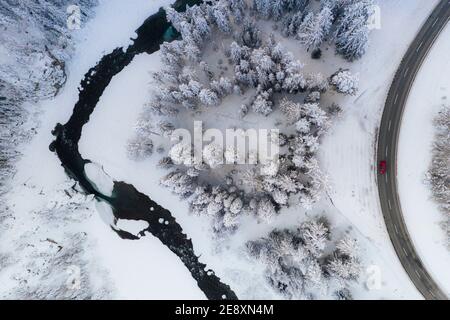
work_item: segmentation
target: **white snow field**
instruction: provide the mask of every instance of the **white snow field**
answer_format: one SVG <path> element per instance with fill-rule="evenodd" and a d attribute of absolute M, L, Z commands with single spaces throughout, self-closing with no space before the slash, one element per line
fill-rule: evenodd
<path fill-rule="evenodd" d="M 24 280 L 31 284 L 36 282 L 41 291 L 60 290 L 54 286 L 64 285 L 69 276 L 65 271 L 74 263 L 63 259 L 61 272 L 57 274 L 55 270 L 43 275 L 40 270 L 53 262 L 59 250 L 53 242 L 71 246 L 67 236 L 73 233 L 80 233 L 87 238 L 85 245 L 79 248 L 81 257 L 88 262 L 80 266 L 81 276 L 89 278 L 97 298 L 148 299 L 205 299 L 203 294 L 182 262 L 155 238 L 148 236 L 140 241 L 121 240 L 105 221 L 110 219 L 109 208 L 90 199 L 77 199 L 81 204 L 79 209 L 66 209 L 66 203 L 75 202 L 63 192 L 71 186 L 58 159 L 48 148 L 53 139 L 51 132 L 55 125 L 67 121 L 78 98 L 78 86 L 85 73 L 104 55 L 119 47 L 128 45 L 136 30 L 147 17 L 163 6 L 170 4 L 170 0 L 135 0 L 131 1 L 113 0 L 102 0 L 96 10 L 96 17 L 74 34 L 78 42 L 75 56 L 68 64 L 68 78 L 65 86 L 58 96 L 34 107 L 37 111 L 28 127 L 37 129 L 37 133 L 31 142 L 21 148 L 23 157 L 17 165 L 18 171 L 11 183 L 11 191 L 4 197 L 12 216 L 1 223 L 0 260 L 0 297 L 5 298 L 25 297 L 14 293 L 25 291 Z M 42 295 L 51 298 L 88 298 L 74 291 L 63 295 Z M 101 208 L 102 216 L 97 212 L 96 207 Z M 62 277 L 61 282 L 55 281 L 56 277 Z M 64 210 L 54 211 L 61 206 Z M 106 149 L 99 145 L 99 151 Z M 26 271 L 31 265 L 32 272 Z"/>
<path fill-rule="evenodd" d="M 408 100 L 402 122 L 400 137 L 398 157 L 398 178 L 402 210 L 413 242 L 424 264 L 435 280 L 446 293 L 450 295 L 450 253 L 447 249 L 445 231 L 438 225 L 444 218 L 443 213 L 439 211 L 437 204 L 433 201 L 430 189 L 425 182 L 425 176 L 431 164 L 432 146 L 434 139 L 434 131 L 433 120 L 444 104 L 448 104 L 450 95 L 450 63 L 448 56 L 450 49 L 450 26 L 447 26 L 434 45 L 422 67 L 416 79 Z"/>
<path fill-rule="evenodd" d="M 89 163 L 84 166 L 85 173 L 90 182 L 92 183 L 97 191 L 106 196 L 111 196 L 113 191 L 114 186 L 114 182 L 102 169 L 101 165 L 93 163 Z"/>
<path fill-rule="evenodd" d="M 81 272 L 92 279 L 93 287 L 106 287 L 101 282 L 108 282 L 104 296 L 129 299 L 203 299 L 204 295 L 180 260 L 150 234 L 136 241 L 121 240 L 110 228 L 111 208 L 90 198 L 81 200 L 83 207 L 69 212 L 65 218 L 40 216 L 37 208 L 51 208 L 68 200 L 61 189 L 67 184 L 67 178 L 56 156 L 46 151 L 53 138 L 50 133 L 57 122 L 64 123 L 70 115 L 78 96 L 77 87 L 84 74 L 105 54 L 126 43 L 147 16 L 163 5 L 170 4 L 170 0 L 103 0 L 98 8 L 96 17 L 75 36 L 79 39 L 76 56 L 69 64 L 69 78 L 62 92 L 54 99 L 42 102 L 38 107 L 40 123 L 35 138 L 22 150 L 24 155 L 18 166 L 12 189 L 6 199 L 13 215 L 10 229 L 1 230 L 0 255 L 25 247 L 19 255 L 24 262 L 18 265 L 12 264 L 3 267 L 0 260 L 0 297 L 9 297 L 8 292 L 21 285 L 19 279 L 41 279 L 32 275 L 22 276 L 17 274 L 26 274 L 27 262 L 33 259 L 33 245 L 49 252 L 56 245 L 45 240 L 49 238 L 58 243 L 66 243 L 65 234 L 76 231 L 86 233 L 88 245 L 82 255 L 89 263 L 82 266 Z M 360 281 L 365 285 L 352 288 L 355 299 L 422 299 L 399 263 L 387 234 L 379 204 L 375 178 L 375 146 L 377 129 L 390 83 L 404 53 L 437 1 L 405 0 L 380 1 L 382 29 L 372 32 L 370 49 L 362 59 L 352 64 L 335 57 L 333 47 L 325 51 L 322 59 L 328 76 L 340 67 L 347 67 L 360 76 L 360 91 L 355 97 L 335 97 L 345 111 L 323 142 L 320 155 L 322 168 L 328 173 L 332 185 L 329 195 L 332 201 L 325 199 L 319 207 L 308 215 L 325 213 L 339 233 L 347 231 L 343 226 L 352 225 L 350 232 L 360 239 L 364 263 L 368 268 Z M 126 144 L 134 132 L 133 127 L 149 94 L 150 71 L 158 68 L 158 56 L 142 54 L 114 78 L 102 97 L 88 124 L 84 128 L 79 149 L 83 157 L 100 164 L 109 177 L 129 183 L 172 212 L 188 236 L 192 238 L 195 251 L 208 266 L 242 298 L 281 298 L 266 283 L 262 276 L 264 267 L 247 259 L 242 247 L 245 242 L 265 235 L 274 227 L 293 227 L 305 218 L 303 211 L 294 207 L 283 212 L 271 225 L 259 224 L 252 220 L 245 221 L 237 234 L 225 239 L 211 239 L 210 222 L 204 217 L 190 216 L 187 203 L 158 185 L 159 180 L 167 171 L 156 168 L 157 156 L 142 162 L 130 161 L 126 155 Z M 306 63 L 305 71 L 323 63 L 310 60 L 294 41 L 285 45 Z M 141 226 L 120 222 L 118 226 L 139 232 Z M 46 282 L 53 281 L 50 274 Z M 428 162 L 422 166 L 426 171 Z"/>
<path fill-rule="evenodd" d="M 334 56 L 334 48 L 325 49 L 321 61 L 312 61 L 296 42 L 286 40 L 282 43 L 305 63 L 305 73 L 319 65 L 326 68 L 322 73 L 329 75 L 341 67 L 347 67 L 360 75 L 360 92 L 354 97 L 336 97 L 336 101 L 343 107 L 344 112 L 324 141 L 321 150 L 321 166 L 328 174 L 332 183 L 332 189 L 329 193 L 332 203 L 326 199 L 312 214 L 326 212 L 336 228 L 343 232 L 343 226 L 349 224 L 353 227 L 351 232 L 359 238 L 363 250 L 362 254 L 367 270 L 361 282 L 370 284 L 375 278 L 375 285 L 353 288 L 354 297 L 360 299 L 422 299 L 404 271 L 394 251 L 388 236 L 379 204 L 375 175 L 375 146 L 377 130 L 390 83 L 404 53 L 437 1 L 425 1 L 416 0 L 406 1 L 396 0 L 392 1 L 380 1 L 382 29 L 372 32 L 371 45 L 366 55 L 360 60 L 352 64 Z M 133 128 L 144 103 L 148 101 L 150 76 L 149 71 L 158 69 L 158 55 L 140 55 L 122 73 L 115 77 L 105 92 L 84 131 L 80 144 L 80 151 L 85 157 L 102 165 L 107 174 L 117 180 L 126 181 L 172 212 L 193 242 L 197 254 L 201 254 L 201 260 L 206 263 L 242 298 L 265 298 L 280 297 L 269 288 L 261 277 L 262 266 L 246 259 L 242 247 L 246 240 L 254 239 L 264 235 L 274 227 L 293 227 L 305 217 L 302 210 L 294 207 L 285 211 L 270 225 L 258 224 L 250 219 L 243 223 L 237 234 L 225 239 L 211 240 L 210 223 L 208 219 L 189 215 L 187 203 L 158 185 L 159 180 L 167 171 L 155 167 L 159 157 L 155 155 L 148 160 L 137 162 L 129 160 L 126 155 L 127 140 L 133 135 Z"/>

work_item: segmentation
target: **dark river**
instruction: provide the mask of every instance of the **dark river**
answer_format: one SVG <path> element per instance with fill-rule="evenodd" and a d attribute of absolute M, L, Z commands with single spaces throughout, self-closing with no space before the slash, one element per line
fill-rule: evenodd
<path fill-rule="evenodd" d="M 164 12 L 161 8 L 159 12 L 149 17 L 137 31 L 137 38 L 133 40 L 133 44 L 124 51 L 123 48 L 118 48 L 103 57 L 97 65 L 89 70 L 81 82 L 78 102 L 74 106 L 73 112 L 66 124 L 57 124 L 53 132 L 55 139 L 50 146 L 50 150 L 56 153 L 68 175 L 77 181 L 87 193 L 95 195 L 98 200 L 105 201 L 112 207 L 115 219 L 142 220 L 149 222 L 149 227 L 141 233 L 142 237 L 147 230 L 181 259 L 208 299 L 238 299 L 235 294 L 228 285 L 222 283 L 212 270 L 206 269 L 206 265 L 200 262 L 193 249 L 192 241 L 184 234 L 183 230 L 169 211 L 160 206 L 147 196 L 141 193 L 132 185 L 123 182 L 115 181 L 113 193 L 111 197 L 99 193 L 87 178 L 83 166 L 91 161 L 83 158 L 79 152 L 78 143 L 81 137 L 83 127 L 88 121 L 105 89 L 109 84 L 113 77 L 122 71 L 138 54 L 145 53 L 150 54 L 158 50 L 162 42 L 174 40 L 178 35 L 166 20 Z M 201 0 L 179 0 L 172 6 L 178 11 L 184 11 L 186 5 L 191 5 L 202 2 Z M 124 231 L 117 231 L 119 236 L 126 239 L 138 240 L 139 238 L 134 235 Z M 169 224 L 161 224 L 158 219 L 163 219 Z"/>

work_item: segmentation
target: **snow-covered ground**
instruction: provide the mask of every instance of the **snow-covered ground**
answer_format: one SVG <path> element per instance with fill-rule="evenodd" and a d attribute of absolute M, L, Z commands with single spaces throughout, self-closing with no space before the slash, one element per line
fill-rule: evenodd
<path fill-rule="evenodd" d="M 13 189 L 6 199 L 15 216 L 20 217 L 17 227 L 2 234 L 1 253 L 9 251 L 27 234 L 32 232 L 31 240 L 42 245 L 40 240 L 50 238 L 58 242 L 63 240 L 65 230 L 75 229 L 86 233 L 90 244 L 86 256 L 92 263 L 87 270 L 93 276 L 99 274 L 114 287 L 113 298 L 147 298 L 151 299 L 204 298 L 188 271 L 177 257 L 150 235 L 136 241 L 121 240 L 100 217 L 107 217 L 108 206 L 87 199 L 85 205 L 87 209 L 77 210 L 83 218 L 78 221 L 67 220 L 58 228 L 52 228 L 50 224 L 37 229 L 32 226 L 33 208 L 46 206 L 48 201 L 43 195 L 53 195 L 67 179 L 55 155 L 46 151 L 53 138 L 50 133 L 57 122 L 66 122 L 77 99 L 77 87 L 85 72 L 106 53 L 119 46 L 127 44 L 134 31 L 148 15 L 171 0 L 137 0 L 131 1 L 103 0 L 97 10 L 97 16 L 77 34 L 79 43 L 76 56 L 69 66 L 69 77 L 65 88 L 55 99 L 41 103 L 39 108 L 44 110 L 36 138 L 23 150 L 24 156 L 20 162 Z M 326 210 L 336 228 L 350 224 L 353 233 L 358 236 L 364 249 L 362 253 L 366 266 L 373 265 L 362 278 L 363 282 L 375 277 L 379 266 L 382 288 L 373 290 L 361 289 L 355 292 L 355 299 L 384 298 L 421 299 L 398 261 L 387 234 L 379 205 L 375 179 L 375 149 L 376 133 L 387 92 L 394 73 L 409 44 L 437 1 L 403 0 L 380 1 L 382 28 L 371 33 L 371 47 L 364 58 L 349 66 L 353 72 L 360 72 L 360 94 L 352 98 L 337 98 L 345 111 L 323 143 L 321 151 L 321 163 L 333 184 L 330 195 L 335 207 L 324 201 L 321 210 Z M 195 252 L 242 298 L 272 298 L 277 297 L 261 277 L 263 267 L 245 258 L 241 248 L 245 241 L 263 236 L 274 226 L 286 227 L 296 225 L 300 219 L 295 209 L 284 212 L 270 227 L 251 221 L 245 222 L 236 237 L 211 241 L 210 224 L 206 219 L 189 215 L 188 205 L 157 184 L 166 171 L 155 167 L 158 157 L 154 156 L 149 161 L 133 162 L 126 157 L 126 145 L 143 105 L 148 99 L 150 78 L 149 71 L 158 69 L 158 56 L 142 54 L 113 79 L 85 128 L 79 144 L 82 156 L 101 165 L 111 178 L 128 182 L 172 212 L 188 236 L 192 237 Z M 10 279 L 11 272 L 0 272 L 0 282 L 9 284 L 0 288 L 0 296 L 17 283 Z M 343 60 L 332 58 L 329 75 L 346 64 Z M 323 55 L 325 59 L 333 55 L 331 50 Z M 23 203 L 24 193 L 28 203 Z"/>
<path fill-rule="evenodd" d="M 433 121 L 443 104 L 448 104 L 450 95 L 450 63 L 448 56 L 450 49 L 450 26 L 447 26 L 434 45 L 420 71 L 412 88 L 406 107 L 402 122 L 399 145 L 398 160 L 398 178 L 402 210 L 413 242 L 424 264 L 434 279 L 446 293 L 450 295 L 450 253 L 446 247 L 446 233 L 438 224 L 444 219 L 444 215 L 439 211 L 437 204 L 433 202 L 430 189 L 425 182 L 425 176 L 430 166 L 432 154 L 432 146 L 434 139 L 434 130 Z"/>
<path fill-rule="evenodd" d="M 340 98 L 339 102 L 345 109 L 343 117 L 334 127 L 324 142 L 321 152 L 322 165 L 330 176 L 333 186 L 330 195 L 336 208 L 330 208 L 324 200 L 323 209 L 342 223 L 353 225 L 353 233 L 358 234 L 364 248 L 363 257 L 368 268 L 367 279 L 376 269 L 381 272 L 381 290 L 360 290 L 355 294 L 355 298 L 421 298 L 400 264 L 388 237 L 379 205 L 374 168 L 376 131 L 379 123 L 389 85 L 404 53 L 425 19 L 437 1 L 398 1 L 380 2 L 381 9 L 382 29 L 373 31 L 371 45 L 366 57 L 351 65 L 333 57 L 332 49 L 323 54 L 325 60 L 330 57 L 329 74 L 344 66 L 350 67 L 353 72 L 360 72 L 361 86 L 360 94 L 352 98 Z M 126 155 L 126 142 L 133 134 L 131 129 L 148 98 L 150 76 L 148 72 L 158 68 L 158 58 L 156 54 L 151 56 L 141 55 L 112 81 L 93 114 L 89 123 L 85 126 L 80 144 L 80 151 L 85 157 L 102 164 L 106 172 L 115 179 L 129 182 L 173 213 L 188 235 L 192 237 L 196 252 L 202 255 L 201 261 L 208 263 L 224 281 L 231 285 L 239 296 L 268 298 L 273 293 L 265 287 L 264 282 L 256 276 L 261 270 L 241 256 L 240 250 L 245 241 L 264 235 L 275 226 L 263 226 L 250 221 L 243 224 L 238 236 L 212 243 L 210 239 L 209 222 L 204 219 L 188 215 L 188 205 L 158 185 L 159 178 L 166 174 L 165 170 L 155 168 L 157 156 L 143 162 L 131 162 Z M 277 226 L 291 226 L 299 221 L 299 213 L 285 212 L 273 223 Z M 289 50 L 297 52 L 295 43 L 285 43 Z M 307 60 L 305 70 L 312 68 L 316 62 Z"/>
<path fill-rule="evenodd" d="M 63 190 L 67 187 L 67 177 L 58 159 L 48 148 L 53 139 L 51 131 L 58 122 L 64 123 L 69 117 L 78 97 L 78 86 L 85 73 L 104 55 L 119 47 L 128 45 L 136 30 L 148 16 L 157 11 L 159 7 L 170 4 L 171 0 L 135 0 L 131 1 L 113 0 L 103 0 L 97 8 L 95 17 L 79 31 L 74 34 L 77 40 L 77 49 L 73 60 L 68 63 L 68 79 L 64 88 L 56 98 L 42 102 L 34 109 L 41 110 L 30 122 L 29 128 L 35 128 L 38 132 L 29 145 L 23 146 L 21 150 L 24 155 L 17 165 L 18 172 L 13 179 L 11 191 L 4 198 L 13 215 L 2 222 L 0 249 L 0 297 L 13 298 L 11 292 L 25 290 L 23 280 L 41 282 L 42 289 L 60 284 L 53 277 L 55 272 L 47 274 L 39 274 L 42 267 L 26 271 L 40 253 L 51 252 L 42 265 L 53 263 L 58 248 L 52 241 L 63 244 L 68 243 L 67 235 L 75 232 L 85 234 L 88 243 L 79 249 L 87 251 L 80 255 L 89 263 L 81 266 L 81 276 L 89 277 L 105 290 L 105 295 L 99 291 L 96 297 L 168 299 L 194 298 L 203 299 L 204 295 L 197 286 L 191 275 L 179 259 L 160 243 L 156 238 L 146 237 L 140 241 L 128 241 L 120 239 L 101 218 L 95 207 L 101 212 L 109 208 L 88 199 L 81 201 L 81 208 L 70 210 L 65 203 L 71 201 Z M 70 275 L 66 273 L 65 262 L 69 269 L 74 262 L 62 260 L 61 278 L 63 286 Z M 61 205 L 68 210 L 52 211 Z M 62 297 L 77 296 L 76 291 Z M 36 118 L 41 124 L 36 129 Z M 106 182 L 101 188 L 109 187 Z M 42 212 L 50 212 L 44 217 Z M 100 282 L 113 282 L 107 285 Z M 58 213 L 58 217 L 51 216 Z M 87 296 L 77 295 L 82 298 Z"/>

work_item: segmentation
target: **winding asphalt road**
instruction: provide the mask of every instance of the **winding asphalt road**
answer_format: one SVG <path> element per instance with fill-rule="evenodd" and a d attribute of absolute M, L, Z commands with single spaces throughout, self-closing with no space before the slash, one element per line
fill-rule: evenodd
<path fill-rule="evenodd" d="M 418 72 L 423 62 L 435 41 L 450 19 L 450 0 L 442 0 L 436 7 L 421 29 L 405 55 L 395 76 L 387 98 L 379 132 L 378 143 L 377 161 L 387 160 L 387 174 L 378 176 L 378 186 L 381 205 L 388 232 L 396 252 L 405 270 L 416 287 L 426 299 L 435 299 L 448 300 L 447 296 L 439 287 L 426 270 L 414 247 L 402 214 L 397 185 L 397 150 L 402 117 L 410 90 Z"/>

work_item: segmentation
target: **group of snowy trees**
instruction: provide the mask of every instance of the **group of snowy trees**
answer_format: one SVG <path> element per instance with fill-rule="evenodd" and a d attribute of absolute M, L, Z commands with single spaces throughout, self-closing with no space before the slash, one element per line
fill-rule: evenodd
<path fill-rule="evenodd" d="M 450 250 L 450 169 L 450 107 L 445 106 L 439 113 L 435 120 L 435 125 L 436 131 L 433 150 L 433 155 L 430 170 L 428 171 L 427 178 L 428 182 L 431 187 L 434 199 L 436 200 L 445 216 L 445 220 L 443 224 L 444 230 L 446 231 L 448 240 L 447 245 Z"/>
<path fill-rule="evenodd" d="M 318 10 L 313 11 L 312 7 L 317 5 L 313 1 L 305 0 L 254 0 L 254 8 L 260 16 L 267 19 L 271 18 L 277 21 L 281 19 L 282 30 L 285 35 L 294 37 L 300 41 L 308 50 L 317 50 L 326 40 L 333 40 L 336 45 L 336 52 L 341 55 L 347 60 L 352 61 L 363 56 L 368 46 L 369 29 L 368 22 L 369 18 L 372 14 L 373 6 L 373 0 L 321 0 Z"/>
<path fill-rule="evenodd" d="M 358 280 L 362 268 L 358 255 L 358 245 L 355 239 L 347 236 L 335 243 L 330 240 L 330 231 L 327 222 L 322 219 L 314 219 L 305 222 L 294 230 L 285 229 L 272 231 L 267 237 L 253 241 L 248 242 L 246 246 L 249 255 L 265 265 L 266 277 L 272 287 L 288 299 L 319 299 L 331 294 L 337 299 L 352 299 L 348 288 L 351 283 Z"/>
<path fill-rule="evenodd" d="M 239 217 L 245 214 L 251 214 L 264 221 L 271 221 L 281 208 L 289 205 L 290 199 L 309 210 L 318 199 L 326 184 L 326 178 L 320 170 L 316 156 L 320 140 L 330 126 L 331 117 L 339 108 L 334 105 L 328 110 L 320 105 L 321 98 L 330 87 L 342 94 L 354 94 L 357 89 L 357 78 L 346 70 L 340 70 L 328 78 L 319 73 L 304 74 L 302 64 L 276 40 L 275 35 L 262 33 L 259 23 L 266 23 L 253 18 L 254 10 L 260 13 L 260 3 L 256 0 L 253 7 L 247 6 L 248 2 L 239 0 L 231 1 L 219 0 L 189 8 L 181 14 L 168 7 L 167 18 L 182 36 L 179 40 L 161 45 L 162 69 L 154 74 L 155 83 L 151 100 L 147 105 L 137 126 L 136 136 L 129 142 L 128 151 L 131 158 L 142 159 L 153 153 L 154 144 L 151 138 L 169 137 L 176 128 L 180 128 L 180 120 L 200 114 L 215 114 L 230 96 L 239 97 L 242 102 L 237 111 L 237 127 L 245 117 L 258 115 L 269 118 L 276 111 L 276 117 L 282 116 L 278 141 L 282 150 L 278 161 L 234 170 L 224 178 L 224 182 L 212 184 L 208 176 L 218 174 L 224 159 L 235 158 L 234 150 L 226 150 L 212 143 L 203 147 L 203 163 L 197 164 L 192 161 L 193 146 L 188 143 L 175 141 L 165 158 L 161 159 L 160 166 L 172 171 L 160 183 L 190 202 L 193 213 L 210 215 L 216 219 L 215 229 L 219 231 L 235 229 L 239 223 Z M 279 10 L 273 7 L 264 14 L 265 18 L 275 17 L 280 20 L 291 13 L 306 10 L 309 1 L 266 1 L 267 5 L 280 4 Z"/>

